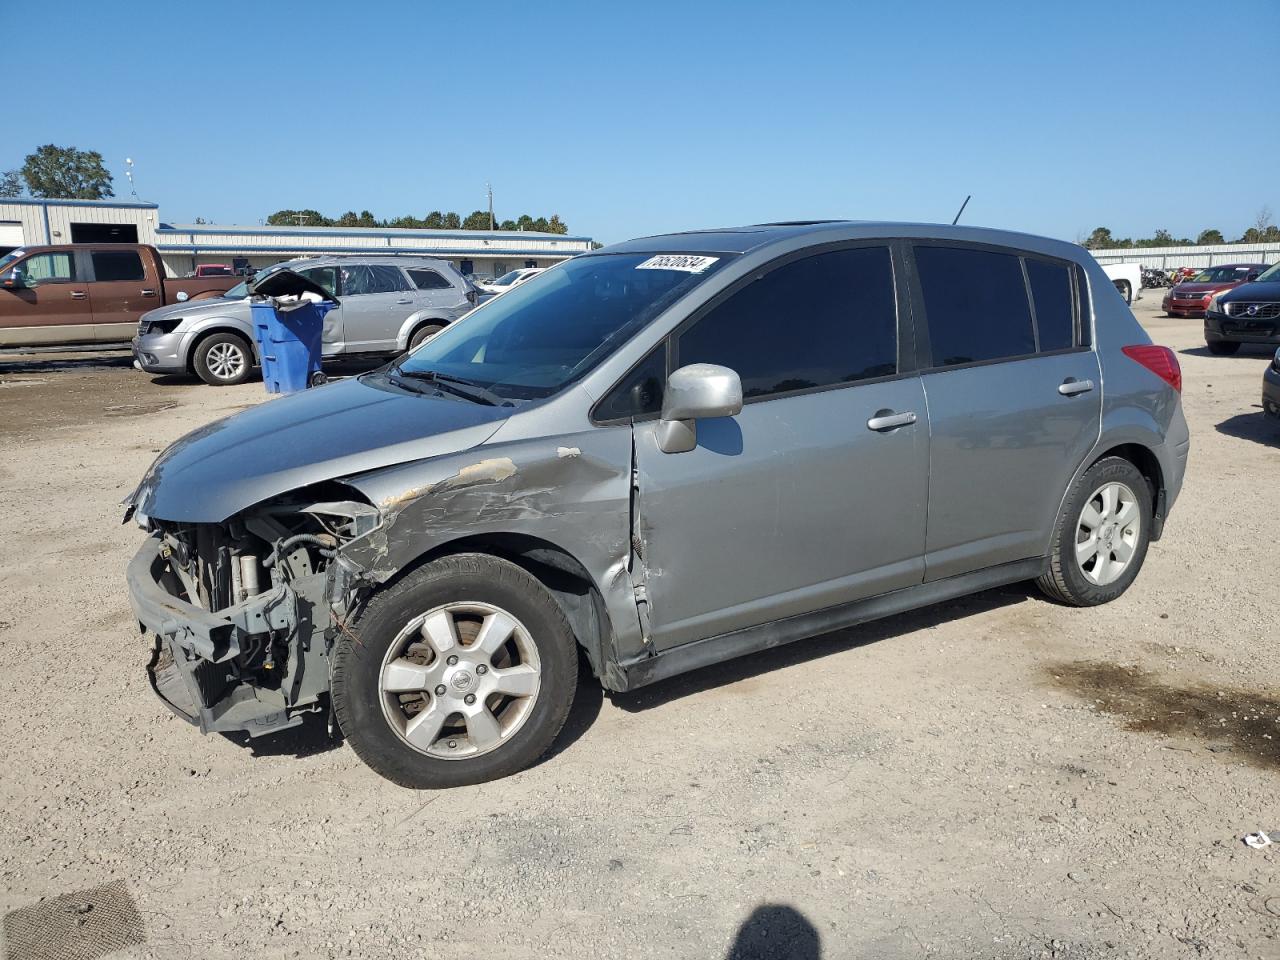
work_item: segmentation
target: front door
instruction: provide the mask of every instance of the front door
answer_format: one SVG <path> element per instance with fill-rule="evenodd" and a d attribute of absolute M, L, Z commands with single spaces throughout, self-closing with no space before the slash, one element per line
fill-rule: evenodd
<path fill-rule="evenodd" d="M 89 342 L 93 340 L 92 314 L 88 286 L 78 277 L 76 259 L 69 251 L 34 254 L 11 265 L 0 277 L 0 283 L 9 279 L 18 285 L 12 287 L 0 286 L 0 345 L 15 346 L 49 343 Z"/>
<path fill-rule="evenodd" d="M 139 252 L 135 248 L 116 249 L 92 249 L 86 252 L 91 275 L 90 290 L 94 328 L 94 339 L 98 342 L 117 342 L 129 340 L 137 331 L 137 320 L 141 314 L 162 305 L 159 277 L 148 280 Z"/>
<path fill-rule="evenodd" d="M 336 302 L 325 315 L 322 333 L 322 356 L 332 356 L 345 352 L 343 314 L 342 302 Z M 334 266 L 319 266 L 295 271 L 300 275 L 305 277 L 320 286 L 332 297 L 338 300 L 338 268 Z"/>
<path fill-rule="evenodd" d="M 905 587 L 922 582 L 928 475 L 928 424 L 921 380 L 898 360 L 898 302 L 890 247 L 868 243 L 786 258 L 736 289 L 674 335 L 672 368 L 703 361 L 733 368 L 742 379 L 746 404 L 737 417 L 698 421 L 696 449 L 669 455 L 657 448 L 655 419 L 635 424 L 639 547 L 650 631 L 657 650 Z"/>
<path fill-rule="evenodd" d="M 1070 481 L 1099 436 L 1102 393 L 1098 359 L 1089 345 L 1088 324 L 1081 320 L 1081 278 L 1073 264 L 1015 251 L 936 244 L 915 244 L 917 297 L 922 303 L 930 357 L 923 378 L 931 424 L 929 515 L 926 551 L 926 580 L 937 580 L 986 567 L 1045 555 L 1060 505 Z"/>

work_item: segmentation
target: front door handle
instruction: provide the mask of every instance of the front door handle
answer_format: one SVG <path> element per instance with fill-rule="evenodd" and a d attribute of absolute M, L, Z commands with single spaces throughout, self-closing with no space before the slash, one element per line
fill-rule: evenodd
<path fill-rule="evenodd" d="M 145 297 L 152 297 L 156 295 L 156 290 L 148 288 L 140 289 L 140 294 Z"/>
<path fill-rule="evenodd" d="M 1058 386 L 1058 392 L 1064 396 L 1073 396 L 1091 391 L 1094 387 L 1093 381 L 1088 379 L 1082 380 L 1078 380 L 1074 378 L 1068 378 Z"/>
<path fill-rule="evenodd" d="M 395 302 L 398 304 L 407 305 L 413 303 L 413 300 L 405 298 L 407 299 L 399 299 Z"/>
<path fill-rule="evenodd" d="M 894 413 L 890 410 L 880 411 L 866 422 L 868 429 L 878 432 L 887 432 L 897 428 L 914 424 L 917 420 L 917 415 L 913 412 Z"/>
<path fill-rule="evenodd" d="M 87 295 L 86 291 L 71 291 L 69 296 L 73 299 L 77 300 L 81 300 L 86 299 Z"/>

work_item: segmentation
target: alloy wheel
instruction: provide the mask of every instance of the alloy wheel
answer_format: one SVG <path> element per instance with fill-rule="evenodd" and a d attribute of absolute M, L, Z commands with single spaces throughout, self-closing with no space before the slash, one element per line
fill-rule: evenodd
<path fill-rule="evenodd" d="M 234 380 L 243 373 L 247 360 L 243 350 L 233 343 L 221 342 L 213 345 L 206 354 L 205 362 L 210 372 L 220 380 Z"/>
<path fill-rule="evenodd" d="M 1142 521 L 1138 498 L 1126 484 L 1112 481 L 1102 485 L 1087 499 L 1078 520 L 1075 553 L 1076 561 L 1081 571 L 1090 582 L 1099 586 L 1109 585 L 1119 579 L 1128 568 L 1136 552 Z"/>

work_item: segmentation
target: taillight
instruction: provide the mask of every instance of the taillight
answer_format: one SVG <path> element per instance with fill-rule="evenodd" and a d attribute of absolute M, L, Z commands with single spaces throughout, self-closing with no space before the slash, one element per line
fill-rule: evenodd
<path fill-rule="evenodd" d="M 1168 347 L 1147 344 L 1122 347 L 1122 352 L 1155 374 L 1180 393 L 1182 388 L 1182 374 L 1176 354 Z"/>

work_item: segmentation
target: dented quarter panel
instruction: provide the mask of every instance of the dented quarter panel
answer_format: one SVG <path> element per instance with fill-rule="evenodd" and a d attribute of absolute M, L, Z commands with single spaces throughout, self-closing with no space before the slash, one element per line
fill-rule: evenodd
<path fill-rule="evenodd" d="M 372 532 L 347 544 L 341 553 L 377 582 L 384 582 L 423 555 L 461 539 L 486 534 L 525 534 L 559 548 L 582 564 L 601 593 L 611 620 L 615 656 L 635 654 L 643 648 L 629 571 L 631 427 L 592 427 L 583 417 L 581 430 L 536 438 L 521 437 L 527 427 L 515 417 L 510 431 L 502 430 L 491 441 L 463 453 L 380 470 L 346 479 L 383 512 L 383 523 Z"/>

